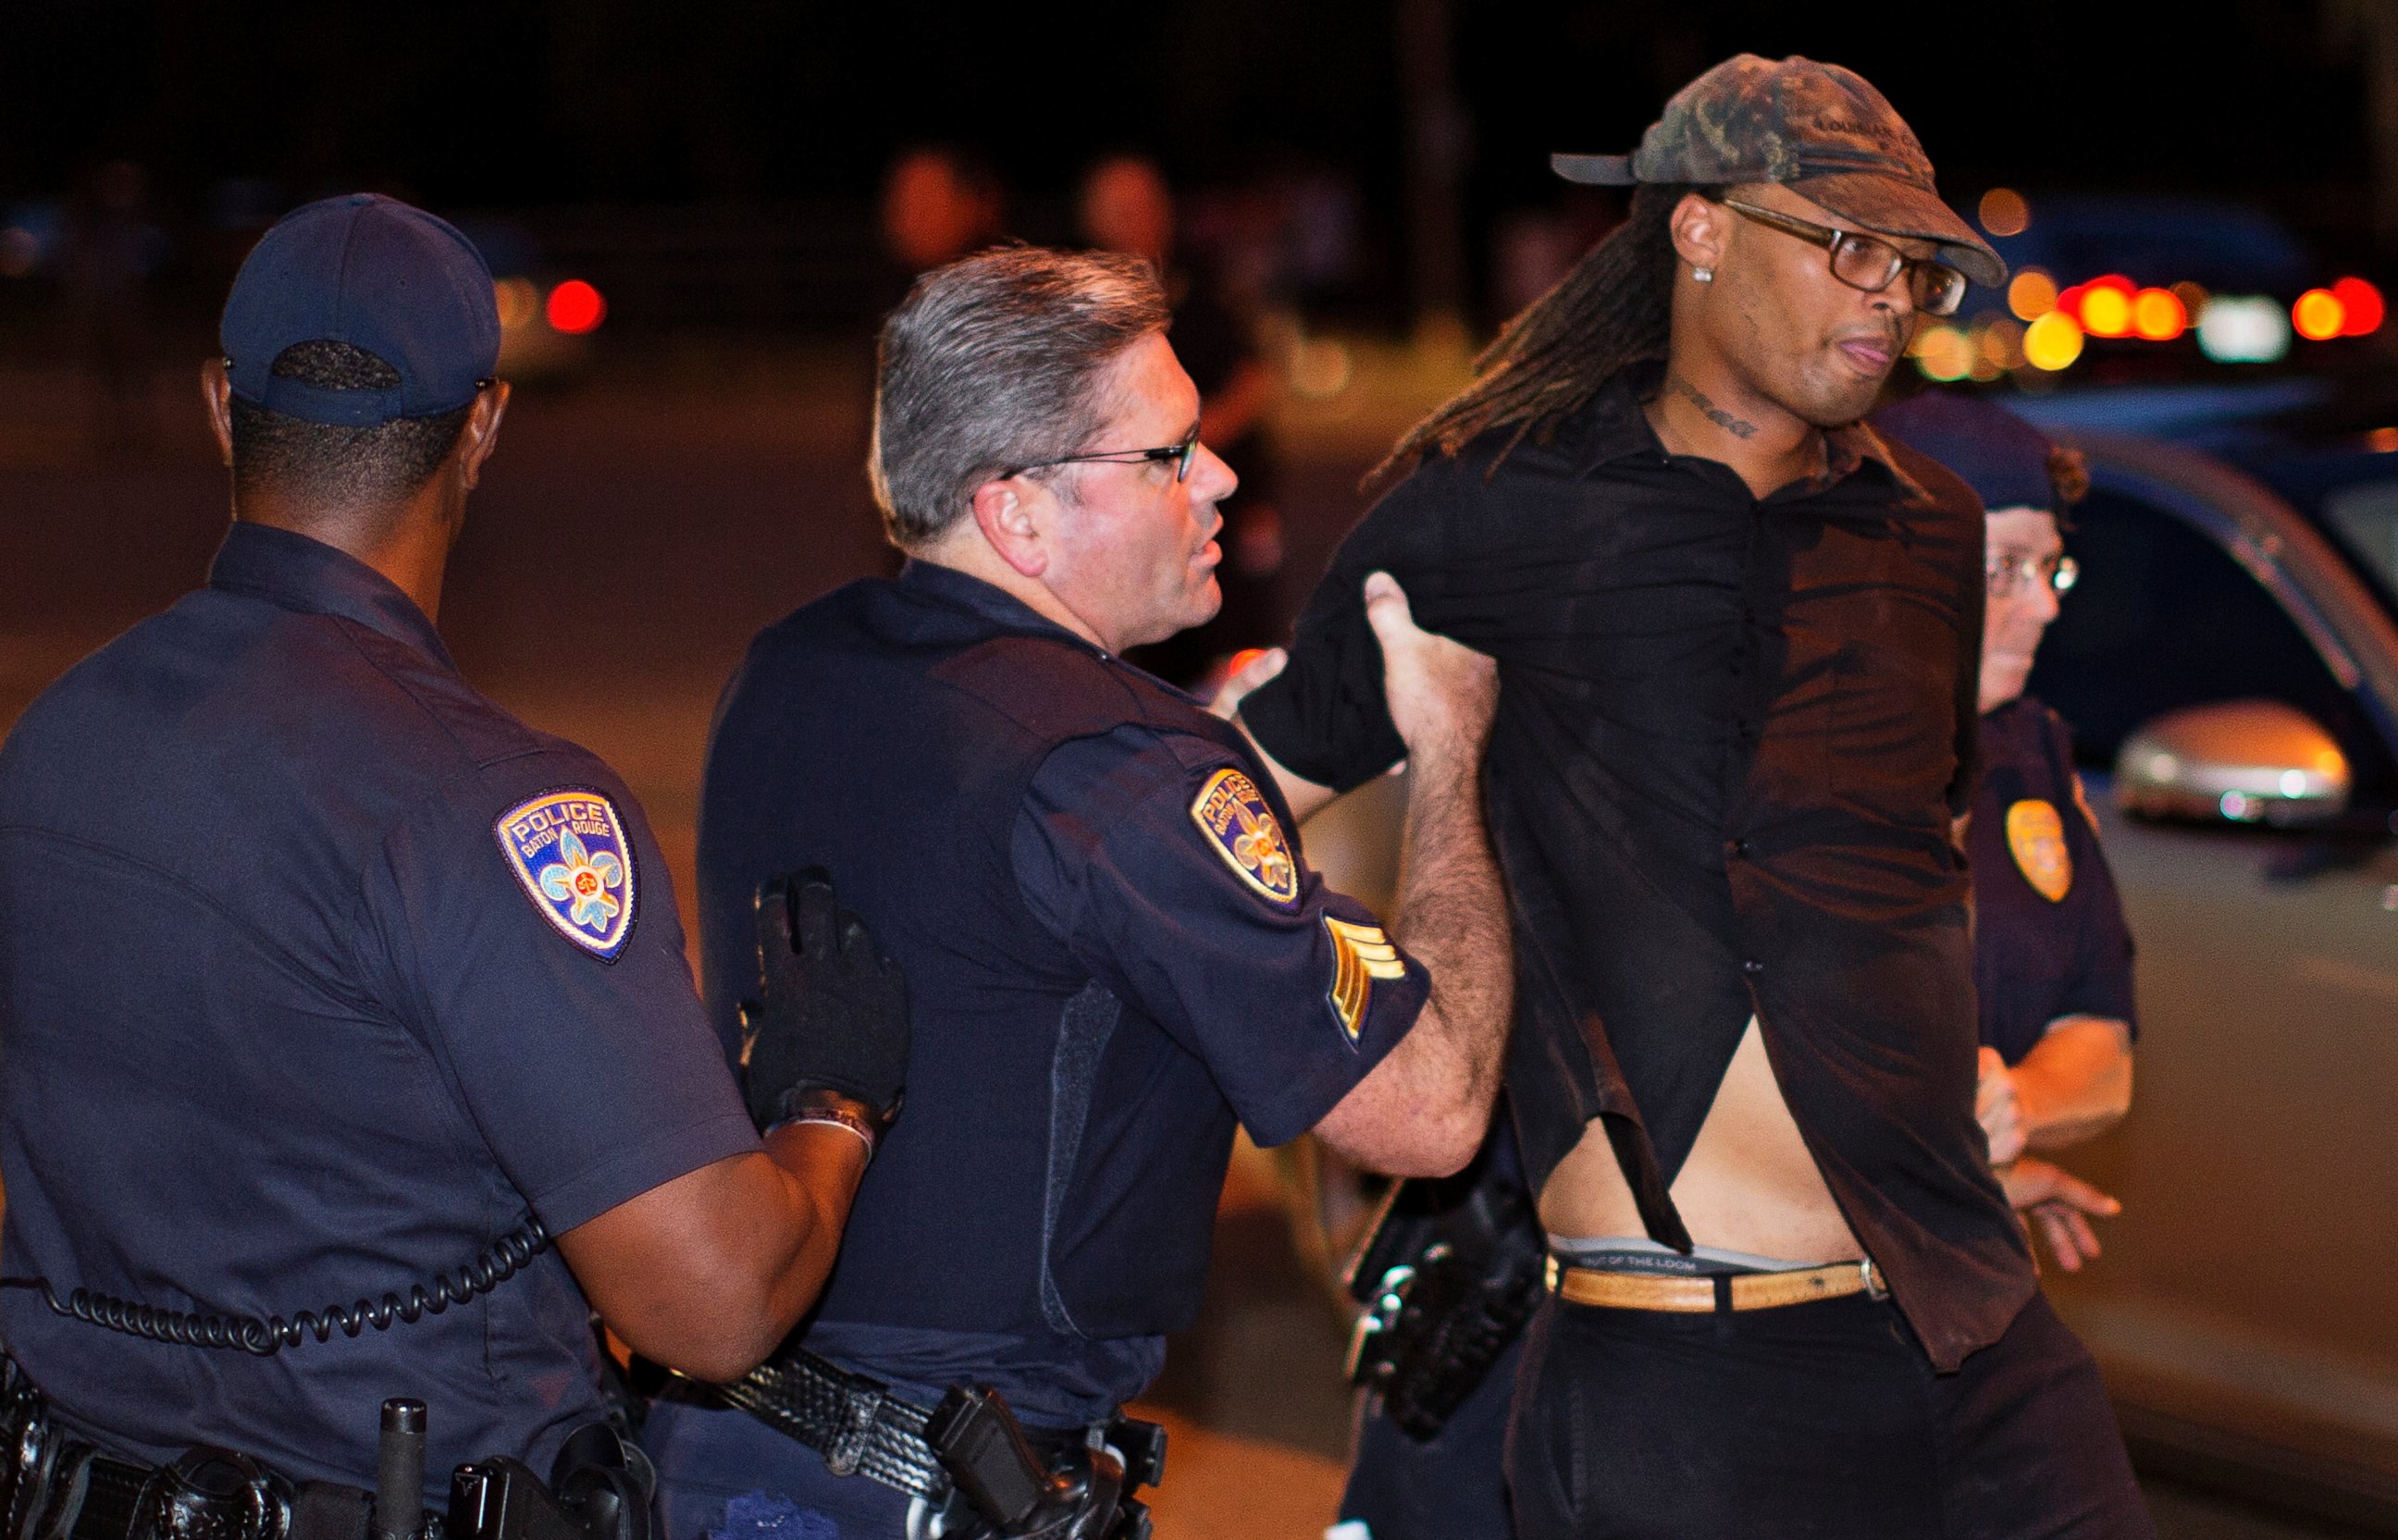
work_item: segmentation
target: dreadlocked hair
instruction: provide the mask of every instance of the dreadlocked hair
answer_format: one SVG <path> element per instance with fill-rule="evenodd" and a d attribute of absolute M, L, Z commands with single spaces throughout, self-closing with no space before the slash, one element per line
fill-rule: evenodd
<path fill-rule="evenodd" d="M 1629 365 L 1667 355 L 1674 264 L 1670 225 L 1672 211 L 1693 188 L 1683 184 L 1640 184 L 1634 193 L 1627 217 L 1552 288 L 1516 315 L 1475 362 L 1475 378 L 1465 388 L 1416 424 L 1363 482 L 1367 492 L 1377 492 L 1411 470 L 1430 452 L 1452 457 L 1473 439 L 1492 429 L 1515 426 L 1499 460 L 1534 431 L 1545 438 L 1559 421 L 1589 402 L 1604 385 Z"/>

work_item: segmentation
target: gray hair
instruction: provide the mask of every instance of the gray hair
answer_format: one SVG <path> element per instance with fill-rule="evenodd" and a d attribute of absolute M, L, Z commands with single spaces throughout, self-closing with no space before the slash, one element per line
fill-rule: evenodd
<path fill-rule="evenodd" d="M 1167 327 L 1170 315 L 1155 275 L 1144 260 L 1110 253 L 1073 253 L 1017 245 L 964 259 L 923 275 L 882 328 L 869 470 L 873 491 L 893 543 L 909 550 L 934 541 L 967 511 L 975 488 L 1009 469 L 1078 453 L 1103 423 L 1101 390 L 1109 368 L 1128 347 Z"/>

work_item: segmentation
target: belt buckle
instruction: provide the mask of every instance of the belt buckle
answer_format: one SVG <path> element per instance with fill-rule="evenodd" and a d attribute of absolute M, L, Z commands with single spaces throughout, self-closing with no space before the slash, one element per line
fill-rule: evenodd
<path fill-rule="evenodd" d="M 1890 1292 L 1875 1262 L 1869 1257 L 1865 1257 L 1858 1263 L 1865 1291 L 1868 1298 L 1879 1301 L 1889 1299 Z"/>

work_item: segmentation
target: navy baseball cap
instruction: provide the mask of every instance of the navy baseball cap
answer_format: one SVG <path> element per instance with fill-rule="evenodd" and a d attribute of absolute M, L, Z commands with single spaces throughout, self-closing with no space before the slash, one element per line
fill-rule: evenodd
<path fill-rule="evenodd" d="M 236 396 L 278 413 L 324 425 L 369 426 L 397 418 L 438 415 L 467 405 L 496 370 L 501 337 L 492 277 L 479 251 L 452 225 L 411 205 L 379 194 L 357 194 L 313 202 L 283 217 L 253 247 L 235 280 L 222 317 L 220 339 Z M 331 389 L 273 375 L 273 361 L 293 344 L 318 341 L 344 341 L 373 354 L 396 369 L 400 382 L 391 389 Z"/>
<path fill-rule="evenodd" d="M 2017 414 L 1987 399 L 1954 392 L 1928 391 L 1878 411 L 1869 421 L 1876 431 L 1890 435 L 1947 466 L 1973 488 L 1989 512 L 2022 507 L 2051 513 L 2063 521 L 2087 487 L 2078 456 L 2060 449 L 2044 433 Z"/>

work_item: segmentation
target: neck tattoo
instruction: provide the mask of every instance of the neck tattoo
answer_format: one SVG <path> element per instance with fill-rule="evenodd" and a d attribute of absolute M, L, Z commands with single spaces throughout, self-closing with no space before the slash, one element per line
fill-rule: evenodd
<path fill-rule="evenodd" d="M 1754 437 L 1758 431 L 1758 425 L 1742 419 L 1719 407 L 1695 386 L 1677 375 L 1668 375 L 1668 384 L 1691 402 L 1715 425 L 1745 440 Z"/>

